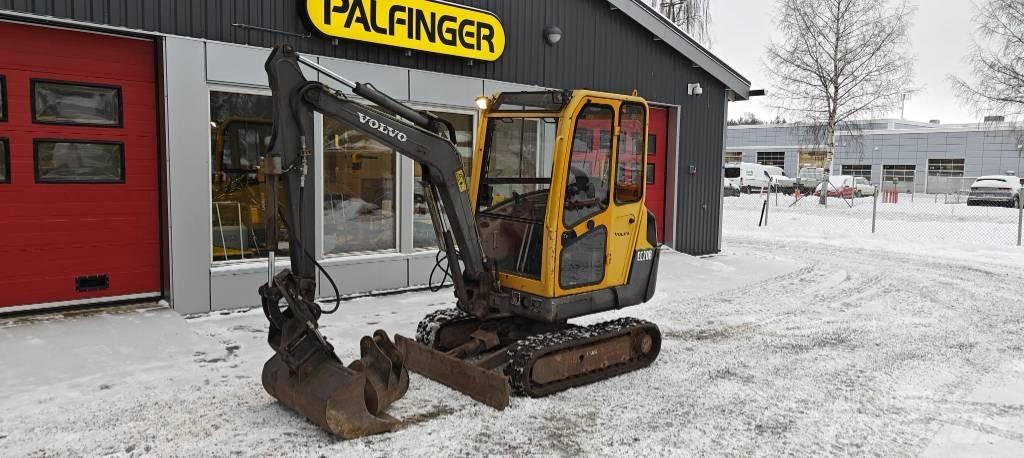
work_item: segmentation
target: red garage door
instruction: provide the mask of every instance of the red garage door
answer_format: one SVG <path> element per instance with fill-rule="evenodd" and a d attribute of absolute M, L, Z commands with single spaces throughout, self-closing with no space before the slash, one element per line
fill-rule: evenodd
<path fill-rule="evenodd" d="M 646 206 L 654 215 L 657 220 L 657 234 L 659 242 L 664 242 L 666 179 L 666 164 L 668 132 L 667 128 L 668 112 L 664 109 L 651 107 L 649 110 L 650 114 L 648 146 L 647 178 L 647 193 L 645 199 Z"/>
<path fill-rule="evenodd" d="M 161 289 L 157 133 L 154 42 L 0 21 L 0 198 L 0 307 L 83 303 L 158 294 Z"/>

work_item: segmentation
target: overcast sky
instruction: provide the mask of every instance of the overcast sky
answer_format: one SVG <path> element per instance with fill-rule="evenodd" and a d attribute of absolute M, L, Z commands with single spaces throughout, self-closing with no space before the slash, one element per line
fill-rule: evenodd
<path fill-rule="evenodd" d="M 968 76 L 968 69 L 964 59 L 971 42 L 973 7 L 971 0 L 912 0 L 917 7 L 911 36 L 913 53 L 916 57 L 915 73 L 920 92 L 907 102 L 904 117 L 911 120 L 924 121 L 938 119 L 945 123 L 975 122 L 978 117 L 951 93 L 947 75 Z M 761 61 L 765 46 L 775 35 L 774 13 L 776 0 L 711 0 L 712 32 L 712 51 L 752 82 L 752 88 L 771 89 Z M 730 117 L 735 118 L 745 112 L 752 112 L 763 118 L 773 118 L 775 113 L 765 105 L 766 98 L 756 98 L 751 101 L 730 104 Z M 897 118 L 901 115 L 897 109 L 890 117 Z"/>

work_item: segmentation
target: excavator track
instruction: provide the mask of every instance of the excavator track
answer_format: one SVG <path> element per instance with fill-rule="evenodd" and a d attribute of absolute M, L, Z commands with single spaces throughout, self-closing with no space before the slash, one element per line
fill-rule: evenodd
<path fill-rule="evenodd" d="M 623 318 L 589 326 L 575 327 L 556 332 L 535 335 L 515 343 L 508 349 L 510 360 L 505 369 L 513 395 L 536 397 L 546 396 L 566 389 L 596 382 L 648 366 L 656 359 L 660 350 L 661 338 L 660 330 L 655 324 L 634 318 Z"/>
<path fill-rule="evenodd" d="M 418 324 L 416 334 L 416 341 L 431 348 L 436 347 L 437 338 L 441 328 L 450 323 L 474 319 L 474 317 L 457 308 L 446 308 L 434 311 L 426 315 Z"/>

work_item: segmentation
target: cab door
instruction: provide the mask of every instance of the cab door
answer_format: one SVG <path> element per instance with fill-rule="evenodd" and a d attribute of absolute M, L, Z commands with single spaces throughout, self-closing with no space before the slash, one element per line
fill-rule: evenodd
<path fill-rule="evenodd" d="M 631 259 L 642 206 L 643 180 L 643 149 L 637 149 L 631 144 L 624 147 L 623 163 L 617 164 L 615 154 L 618 145 L 633 142 L 639 128 L 641 146 L 645 136 L 644 121 L 636 122 L 636 111 L 642 117 L 646 117 L 646 106 L 632 103 L 628 138 L 622 139 L 619 112 L 623 103 L 617 100 L 589 97 L 582 101 L 573 118 L 570 146 L 565 164 L 557 164 L 565 173 L 560 226 L 561 230 L 557 263 L 558 291 L 567 294 L 576 294 L 622 284 Z M 622 178 L 624 191 L 616 196 L 615 183 L 618 176 Z M 628 189 L 632 184 L 635 188 L 630 198 Z M 634 151 L 641 151 L 639 159 L 635 157 Z"/>

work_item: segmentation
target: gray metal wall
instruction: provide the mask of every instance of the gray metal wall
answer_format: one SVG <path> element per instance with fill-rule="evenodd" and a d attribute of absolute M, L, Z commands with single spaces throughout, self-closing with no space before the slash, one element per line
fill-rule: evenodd
<path fill-rule="evenodd" d="M 677 164 L 679 171 L 675 243 L 677 249 L 693 254 L 716 253 L 720 248 L 721 195 L 720 170 L 726 112 L 726 86 L 661 41 L 655 41 L 653 34 L 602 0 L 468 0 L 461 3 L 495 12 L 505 26 L 507 38 L 506 52 L 496 63 L 469 62 L 465 59 L 414 52 L 408 57 L 404 50 L 371 44 L 343 41 L 336 45 L 329 39 L 317 36 L 302 38 L 280 33 L 249 30 L 232 24 L 247 24 L 302 35 L 310 33 L 299 12 L 300 0 L 0 0 L 0 9 L 197 38 L 265 47 L 287 42 L 306 53 L 486 79 L 557 88 L 584 88 L 626 93 L 634 91 L 651 101 L 681 106 Z M 563 40 L 555 47 L 545 45 L 541 33 L 546 25 L 558 25 L 563 31 Z M 686 83 L 702 83 L 703 97 L 686 96 Z M 697 168 L 697 175 L 687 173 L 691 165 Z"/>

